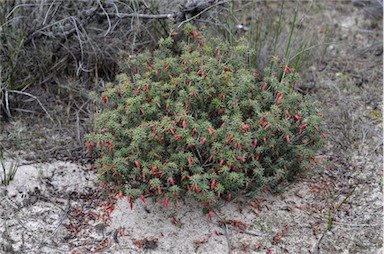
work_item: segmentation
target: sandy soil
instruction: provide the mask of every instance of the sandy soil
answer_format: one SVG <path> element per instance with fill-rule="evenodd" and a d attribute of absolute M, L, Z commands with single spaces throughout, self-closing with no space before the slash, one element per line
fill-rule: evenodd
<path fill-rule="evenodd" d="M 346 190 L 337 181 L 338 172 L 329 170 L 324 177 L 320 175 L 285 187 L 285 191 L 279 194 L 265 193 L 261 191 L 253 202 L 245 203 L 240 199 L 226 204 L 210 219 L 204 214 L 201 206 L 193 200 L 187 199 L 179 204 L 163 208 L 162 203 L 157 203 L 137 201 L 131 210 L 126 200 L 113 200 L 103 196 L 93 184 L 95 177 L 94 173 L 79 165 L 63 162 L 20 166 L 16 177 L 9 186 L 1 188 L 0 233 L 2 237 L 0 243 L 2 253 L 89 253 L 93 252 L 110 253 L 228 253 L 230 249 L 232 253 L 382 253 L 382 195 L 379 184 L 372 180 L 378 171 L 373 168 L 366 168 L 363 158 L 356 158 L 356 164 L 362 171 L 349 174 L 350 184 Z M 324 185 L 339 189 L 339 197 L 332 197 Z M 356 186 L 352 198 L 348 199 L 338 210 L 333 208 L 339 205 Z M 330 212 L 334 226 L 331 231 L 327 231 Z M 359 177 L 366 180 L 357 186 L 352 182 Z"/>
<path fill-rule="evenodd" d="M 313 90 L 326 107 L 326 115 L 329 128 L 329 144 L 320 154 L 333 165 L 308 179 L 282 186 L 274 193 L 260 191 L 252 202 L 246 202 L 240 198 L 229 203 L 223 204 L 221 209 L 209 219 L 199 204 L 189 199 L 165 209 L 162 202 L 157 203 L 137 201 L 131 210 L 126 201 L 104 195 L 96 184 L 96 173 L 88 170 L 91 165 L 61 161 L 40 164 L 33 162 L 21 160 L 16 176 L 9 186 L 0 186 L 0 253 L 176 253 L 373 253 L 383 253 L 383 183 L 382 74 L 382 24 L 376 24 L 368 12 L 352 2 L 338 3 L 332 1 L 321 7 L 326 9 L 312 14 L 313 22 L 318 22 L 319 41 L 329 32 L 336 43 L 326 45 L 305 74 L 308 87 L 303 89 Z M 8 157 L 6 166 L 12 161 Z M 9 135 L 4 132 L 0 136 Z"/>

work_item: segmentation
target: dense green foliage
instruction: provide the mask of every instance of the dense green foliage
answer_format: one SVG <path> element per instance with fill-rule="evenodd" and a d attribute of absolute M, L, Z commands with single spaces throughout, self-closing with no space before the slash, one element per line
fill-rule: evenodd
<path fill-rule="evenodd" d="M 264 186 L 273 186 L 287 179 L 291 180 L 307 171 L 316 163 L 315 154 L 322 144 L 322 118 L 316 108 L 314 100 L 295 91 L 294 87 L 298 80 L 298 74 L 291 71 L 288 66 L 279 66 L 277 60 L 273 59 L 272 69 L 266 72 L 271 74 L 263 78 L 247 65 L 247 59 L 253 55 L 242 40 L 233 47 L 217 40 L 203 37 L 191 26 L 186 26 L 181 32 L 161 41 L 158 50 L 129 57 L 122 57 L 120 64 L 121 73 L 117 76 L 115 84 L 110 83 L 102 95 L 105 105 L 102 113 L 97 116 L 95 123 L 95 133 L 87 135 L 88 152 L 95 152 L 99 157 L 94 166 L 99 170 L 99 180 L 114 192 L 127 197 L 130 202 L 152 196 L 163 197 L 165 207 L 170 200 L 175 201 L 186 194 L 194 197 L 205 205 L 212 206 L 221 196 L 229 200 L 236 194 L 250 192 Z"/>

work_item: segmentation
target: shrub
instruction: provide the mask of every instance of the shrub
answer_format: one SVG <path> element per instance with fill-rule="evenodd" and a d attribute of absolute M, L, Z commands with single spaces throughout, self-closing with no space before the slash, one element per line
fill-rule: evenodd
<path fill-rule="evenodd" d="M 322 118 L 315 107 L 314 100 L 295 91 L 298 75 L 287 66 L 279 67 L 274 59 L 272 74 L 262 78 L 249 67 L 246 60 L 252 53 L 243 41 L 232 47 L 217 40 L 205 38 L 199 34 L 193 26 L 188 25 L 178 34 L 174 33 L 170 38 L 161 40 L 159 48 L 153 52 L 147 52 L 131 57 L 123 57 L 120 61 L 121 74 L 117 75 L 115 84 L 109 83 L 102 97 L 105 103 L 103 111 L 95 120 L 95 132 L 87 135 L 88 153 L 95 152 L 99 157 L 94 165 L 99 171 L 99 180 L 106 188 L 127 198 L 131 203 L 138 198 L 164 197 L 164 206 L 186 195 L 192 196 L 210 208 L 222 197 L 229 201 L 235 195 L 251 192 L 261 187 L 273 186 L 287 179 L 292 180 L 306 172 L 317 163 L 315 155 L 322 143 Z M 181 43 L 174 42 L 175 35 Z"/>

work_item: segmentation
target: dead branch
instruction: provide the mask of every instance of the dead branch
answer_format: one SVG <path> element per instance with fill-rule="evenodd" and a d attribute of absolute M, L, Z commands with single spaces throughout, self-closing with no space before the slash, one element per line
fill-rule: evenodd
<path fill-rule="evenodd" d="M 14 90 L 8 90 L 8 92 L 17 93 L 15 94 L 20 94 L 28 96 L 32 98 L 38 102 L 40 106 L 47 115 L 49 119 L 53 122 L 55 121 L 53 119 L 43 105 L 37 97 L 33 95 L 22 91 Z"/>

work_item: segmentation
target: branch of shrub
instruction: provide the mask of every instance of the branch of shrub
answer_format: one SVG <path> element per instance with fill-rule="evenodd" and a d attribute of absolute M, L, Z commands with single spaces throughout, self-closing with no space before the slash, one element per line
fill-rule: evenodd
<path fill-rule="evenodd" d="M 54 121 L 53 119 L 48 112 L 44 107 L 43 105 L 37 97 L 33 95 L 22 91 L 12 90 L 8 90 L 8 92 L 17 93 L 15 94 L 20 94 L 28 96 L 32 98 L 38 102 L 40 106 L 47 115 L 49 119 L 53 122 Z"/>
<path fill-rule="evenodd" d="M 81 17 L 74 17 L 74 16 L 63 18 L 65 19 L 60 20 L 48 25 L 39 27 L 33 31 L 29 32 L 29 33 L 26 40 L 25 41 L 24 45 L 29 45 L 33 39 L 36 39 L 41 37 L 46 34 L 42 32 L 44 31 L 42 30 L 53 27 L 59 24 L 64 22 L 67 19 L 75 20 L 79 22 L 83 28 L 84 27 L 88 24 L 88 21 L 96 14 L 100 7 L 96 7 L 92 8 L 86 12 L 84 12 L 84 17 L 80 18 Z M 51 36 L 55 37 L 64 38 L 61 40 L 67 40 L 68 38 L 69 37 L 73 35 L 77 29 L 74 27 L 70 25 L 66 26 L 64 26 L 60 27 L 61 32 L 52 34 Z"/>
<path fill-rule="evenodd" d="M 225 1 L 221 1 L 213 5 L 209 6 L 208 7 L 208 3 L 211 3 L 215 1 L 209 1 L 206 3 L 200 3 L 195 5 L 194 4 L 195 8 L 186 9 L 189 10 L 184 13 L 190 14 L 190 13 L 194 14 L 194 13 L 198 12 L 197 14 L 191 17 L 186 19 L 178 25 L 179 28 L 184 24 L 198 17 L 207 11 L 217 6 L 230 2 L 229 0 L 223 0 Z M 186 17 L 185 15 L 184 17 Z"/>
<path fill-rule="evenodd" d="M 202 1 L 196 3 L 194 2 L 188 4 L 184 7 L 181 7 L 179 12 L 174 13 L 162 14 L 151 14 L 129 13 L 112 13 L 102 12 L 96 13 L 100 16 L 106 16 L 107 19 L 112 18 L 124 18 L 128 17 L 131 18 L 154 19 L 176 19 L 176 21 L 180 22 L 179 27 L 188 22 L 200 16 L 207 11 L 213 8 L 226 3 L 230 2 L 230 0 L 226 0 L 213 4 L 216 1 L 212 0 Z"/>

